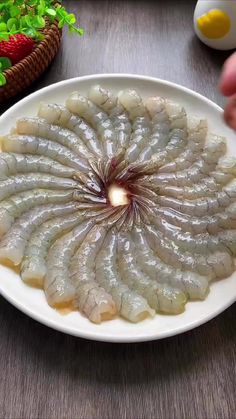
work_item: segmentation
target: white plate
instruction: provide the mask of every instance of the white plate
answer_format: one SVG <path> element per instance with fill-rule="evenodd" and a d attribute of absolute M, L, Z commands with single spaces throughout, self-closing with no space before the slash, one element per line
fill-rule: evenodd
<path fill-rule="evenodd" d="M 0 266 L 0 289 L 2 296 L 19 309 L 34 319 L 48 326 L 68 334 L 95 340 L 117 342 L 129 342 L 153 340 L 175 335 L 192 329 L 208 321 L 223 311 L 236 301 L 236 272 L 230 278 L 212 284 L 209 296 L 202 302 L 188 302 L 185 313 L 175 316 L 156 315 L 154 319 L 148 319 L 138 324 L 131 324 L 121 319 L 117 319 L 97 325 L 93 324 L 79 314 L 75 312 L 63 316 L 56 311 L 49 307 L 41 290 L 30 288 L 23 283 L 18 275 L 8 268 Z M 226 136 L 228 140 L 229 152 L 236 154 L 236 142 L 235 133 L 226 127 L 222 118 L 222 109 L 206 98 L 192 91 L 181 86 L 154 78 L 132 75 L 111 74 L 113 75 L 96 75 L 70 79 L 50 86 L 36 92 L 22 100 L 6 112 L 0 119 L 0 133 L 7 133 L 14 124 L 17 117 L 35 115 L 40 101 L 63 103 L 70 92 L 79 89 L 82 93 L 86 93 L 90 86 L 98 83 L 117 91 L 124 88 L 131 87 L 136 88 L 144 97 L 154 94 L 170 98 L 183 104 L 189 113 L 208 118 L 210 130 Z"/>

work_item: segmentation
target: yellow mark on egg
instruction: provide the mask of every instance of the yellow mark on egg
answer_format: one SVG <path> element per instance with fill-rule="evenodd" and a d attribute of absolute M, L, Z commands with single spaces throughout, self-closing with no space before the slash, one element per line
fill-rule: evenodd
<path fill-rule="evenodd" d="M 227 13 L 222 10 L 216 9 L 212 9 L 207 13 L 197 18 L 197 24 L 199 29 L 205 37 L 212 39 L 217 39 L 222 38 L 226 35 L 227 35 L 230 30 L 231 26 L 231 22 L 230 18 Z"/>

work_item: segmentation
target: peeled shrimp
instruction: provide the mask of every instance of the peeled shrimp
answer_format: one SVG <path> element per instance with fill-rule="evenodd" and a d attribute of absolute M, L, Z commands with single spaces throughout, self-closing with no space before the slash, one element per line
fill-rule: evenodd
<path fill-rule="evenodd" d="M 147 226 L 147 237 L 151 248 L 156 250 L 158 256 L 166 263 L 178 269 L 182 269 L 192 271 L 204 276 L 208 276 L 212 279 L 219 278 L 223 278 L 231 275 L 234 270 L 234 262 L 231 255 L 225 250 L 217 250 L 208 255 L 209 254 L 201 254 L 181 251 L 172 241 L 165 238 L 162 233 L 151 226 Z"/>
<path fill-rule="evenodd" d="M 19 265 L 24 255 L 25 248 L 30 237 L 30 236 L 36 227 L 41 224 L 45 221 L 55 216 L 62 215 L 66 215 L 76 210 L 76 203 L 71 203 L 67 204 L 63 204 L 53 205 L 51 204 L 35 208 L 26 213 L 18 219 L 5 235 L 1 241 L 0 252 L 0 259 L 4 261 L 5 260 L 9 260 L 15 265 Z"/>
<path fill-rule="evenodd" d="M 101 246 L 106 234 L 106 228 L 99 226 L 94 226 L 88 234 L 86 238 L 80 246 L 71 261 L 70 268 L 70 281 L 74 284 L 76 295 L 76 304 L 81 312 L 83 312 L 89 319 L 95 323 L 100 323 L 105 315 L 106 319 L 112 317 L 116 314 L 117 309 L 111 295 L 107 293 L 105 289 L 101 287 L 96 283 L 95 270 L 95 259 L 100 247 Z"/>
<path fill-rule="evenodd" d="M 154 311 L 149 306 L 146 300 L 138 294 L 128 288 L 128 286 L 123 283 L 122 278 L 119 273 L 116 261 L 117 253 L 117 240 L 116 229 L 108 231 L 102 246 L 97 255 L 95 269 L 96 281 L 110 293 L 116 305 L 119 314 L 130 321 L 135 323 L 149 316 L 154 316 Z"/>
<path fill-rule="evenodd" d="M 209 289 L 209 278 L 189 271 L 183 271 L 179 269 L 176 269 L 162 261 L 157 255 L 155 251 L 150 248 L 145 233 L 140 229 L 136 228 L 132 234 L 134 239 L 137 244 L 136 248 L 137 254 L 136 253 L 137 260 L 143 272 L 149 275 L 151 279 L 180 289 L 192 299 L 204 299 Z"/>
<path fill-rule="evenodd" d="M 79 183 L 71 179 L 69 179 L 43 174 L 36 174 L 32 173 L 32 174 L 21 175 L 9 177 L 8 179 L 0 183 L 0 200 L 7 198 L 16 193 L 34 189 L 36 188 L 57 189 L 74 189 L 79 188 Z"/>
<path fill-rule="evenodd" d="M 36 189 L 31 191 L 27 191 L 13 195 L 9 198 L 5 200 L 1 201 L 0 216 L 0 237 L 6 233 L 10 228 L 15 221 L 15 219 L 21 216 L 25 212 L 36 206 L 49 203 L 53 204 L 60 203 L 65 203 L 73 199 L 73 192 L 69 191 L 46 190 L 42 189 Z"/>
<path fill-rule="evenodd" d="M 93 158 L 93 155 L 86 146 L 79 136 L 75 134 L 71 131 L 60 127 L 56 125 L 48 124 L 46 119 L 36 118 L 22 118 L 17 120 L 16 130 L 18 134 L 29 135 L 40 137 L 56 142 L 70 149 L 75 153 L 79 155 L 83 159 L 87 159 L 89 156 Z"/>
<path fill-rule="evenodd" d="M 165 284 L 160 284 L 150 278 L 141 271 L 135 259 L 133 245 L 130 236 L 119 233 L 119 247 L 118 262 L 120 271 L 121 271 L 124 282 L 132 289 L 139 293 L 147 300 L 150 307 L 157 311 L 172 313 L 178 313 L 183 311 L 186 300 L 184 293 Z"/>
<path fill-rule="evenodd" d="M 61 163 L 78 170 L 86 173 L 89 169 L 88 163 L 84 160 L 80 158 L 73 152 L 67 148 L 57 143 L 40 137 L 20 135 L 12 135 L 2 138 L 2 147 L 3 151 L 19 153 L 27 153 L 39 155 L 43 155 L 47 157 L 51 158 Z"/>
<path fill-rule="evenodd" d="M 78 310 L 92 322 L 97 323 L 118 315 L 134 323 L 153 316 L 155 312 L 177 314 L 182 312 L 188 299 L 206 299 L 211 281 L 226 278 L 235 272 L 236 240 L 236 159 L 224 156 L 227 150 L 225 138 L 208 132 L 206 120 L 187 115 L 182 105 L 157 96 L 144 98 L 134 89 L 125 89 L 117 94 L 103 86 L 95 85 L 83 96 L 78 92 L 71 93 L 65 105 L 41 103 L 38 117 L 20 118 L 12 132 L 1 137 L 3 152 L 0 156 L 0 258 L 2 262 L 19 266 L 22 280 L 27 284 L 43 288 L 50 307 Z M 124 202 L 112 194 L 112 188 L 125 196 Z"/>
<path fill-rule="evenodd" d="M 93 221 L 89 220 L 82 223 L 57 240 L 49 250 L 47 257 L 47 271 L 44 280 L 44 289 L 48 303 L 52 306 L 58 307 L 61 306 L 70 306 L 74 307 L 75 293 L 75 287 L 69 278 L 69 266 L 71 258 L 76 250 L 80 245 L 93 225 Z"/>
<path fill-rule="evenodd" d="M 186 169 L 198 158 L 198 154 L 203 150 L 206 137 L 207 133 L 207 124 L 205 120 L 198 120 L 197 118 L 188 120 L 188 141 L 184 150 L 172 161 L 163 165 L 159 170 L 159 172 L 174 172 L 180 170 Z"/>
<path fill-rule="evenodd" d="M 6 180 L 10 176 L 19 173 L 41 172 L 58 176 L 71 178 L 76 177 L 76 170 L 69 167 L 63 165 L 49 158 L 42 156 L 37 156 L 28 154 L 4 153 L 0 153 L 0 180 Z"/>
<path fill-rule="evenodd" d="M 24 282 L 42 287 L 43 285 L 44 278 L 47 272 L 46 258 L 49 250 L 55 240 L 83 221 L 84 213 L 80 213 L 76 212 L 64 218 L 60 217 L 55 217 L 51 220 L 45 222 L 35 229 L 29 240 L 24 253 L 24 257 L 21 266 L 21 277 Z"/>
<path fill-rule="evenodd" d="M 98 107 L 93 102 L 79 94 L 77 91 L 71 94 L 66 103 L 67 108 L 72 112 L 84 118 L 87 122 L 91 124 L 94 129 L 98 132 L 98 136 L 102 145 L 104 151 L 107 157 L 109 158 L 113 157 L 117 148 L 115 132 L 113 127 L 112 122 L 108 115 Z"/>
<path fill-rule="evenodd" d="M 85 145 L 94 155 L 99 157 L 103 157 L 102 148 L 95 131 L 91 126 L 86 123 L 86 121 L 81 118 L 77 115 L 73 115 L 67 108 L 61 105 L 53 104 L 49 104 L 41 103 L 38 112 L 38 116 L 45 119 L 49 124 L 55 124 L 68 129 L 74 133 L 80 138 L 81 138 Z"/>

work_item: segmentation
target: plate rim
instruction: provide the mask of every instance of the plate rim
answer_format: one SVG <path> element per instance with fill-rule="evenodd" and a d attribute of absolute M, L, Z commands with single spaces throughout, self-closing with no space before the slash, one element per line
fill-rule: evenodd
<path fill-rule="evenodd" d="M 217 104 L 210 99 L 198 92 L 180 84 L 170 81 L 156 77 L 144 75 L 133 73 L 95 73 L 91 74 L 82 76 L 78 76 L 67 79 L 62 80 L 58 82 L 52 83 L 31 93 L 18 101 L 3 113 L 0 117 L 0 121 L 1 123 L 1 118 L 6 117 L 8 113 L 16 108 L 20 104 L 22 104 L 31 98 L 42 92 L 42 93 L 54 87 L 69 84 L 77 81 L 83 81 L 90 80 L 98 78 L 122 78 L 137 79 L 147 81 L 155 82 L 175 88 L 196 97 L 200 99 L 213 106 L 217 110 L 223 113 L 223 109 Z"/>
<path fill-rule="evenodd" d="M 115 336 L 102 336 L 98 328 L 98 333 L 88 331 L 76 331 L 73 327 L 62 325 L 58 322 L 52 319 L 45 319 L 43 315 L 30 309 L 10 295 L 3 289 L 0 281 L 0 295 L 16 308 L 34 320 L 46 326 L 63 333 L 66 334 L 94 341 L 118 343 L 134 343 L 158 340 L 178 335 L 194 329 L 208 322 L 223 312 L 233 304 L 236 300 L 236 294 L 220 308 L 212 311 L 208 315 L 190 322 L 186 327 L 186 325 L 178 326 L 177 330 L 159 332 L 159 334 L 145 335 L 133 335 L 126 337 L 117 335 Z M 212 107 L 221 114 L 223 113 L 223 109 L 217 104 L 205 96 L 189 88 L 177 83 L 154 77 L 132 73 L 103 73 L 101 74 L 93 74 L 75 77 L 56 82 L 35 91 L 20 100 L 4 112 L 0 117 L 0 122 L 16 109 L 26 104 L 39 95 L 43 94 L 51 89 L 72 84 L 78 82 L 88 81 L 99 78 L 100 79 L 131 79 L 156 83 L 176 89 L 199 99 Z"/>
<path fill-rule="evenodd" d="M 23 305 L 3 291 L 2 291 L 0 285 L 0 295 L 14 307 L 30 318 L 39 323 L 52 329 L 65 334 L 68 335 L 89 340 L 94 341 L 109 343 L 137 343 L 161 340 L 167 338 L 180 335 L 186 333 L 199 327 L 209 322 L 215 318 L 226 310 L 236 302 L 236 296 L 229 301 L 222 307 L 212 312 L 207 316 L 195 320 L 187 325 L 180 326 L 177 330 L 160 332 L 157 336 L 155 334 L 149 335 L 132 335 L 128 337 L 121 336 L 117 335 L 111 336 L 101 335 L 101 333 L 92 332 L 78 331 L 71 327 L 67 326 L 67 331 L 65 326 L 61 326 L 60 323 L 55 321 L 51 319 L 46 319 L 41 315 L 36 312 L 32 311 L 28 308 Z"/>

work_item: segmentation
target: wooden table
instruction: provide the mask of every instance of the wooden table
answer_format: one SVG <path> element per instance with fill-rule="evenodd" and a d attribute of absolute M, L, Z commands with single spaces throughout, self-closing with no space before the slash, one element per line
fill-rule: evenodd
<path fill-rule="evenodd" d="M 28 318 L 1 298 L 0 309 L 0 418 L 69 418 L 113 418 L 137 419 L 146 418 L 176 418 L 227 419 L 236 417 L 236 404 L 235 400 L 236 382 L 235 354 L 236 350 L 236 305 L 204 326 L 183 335 L 160 341 L 142 344 L 106 344 L 91 342 L 67 336 L 49 329 Z M 193 35 L 192 19 L 195 1 L 188 0 L 142 1 L 83 0 L 66 2 L 71 11 L 79 8 L 81 25 L 85 27 L 86 33 L 83 38 L 64 36 L 60 52 L 48 72 L 32 87 L 32 91 L 57 81 L 80 75 L 109 72 L 124 72 L 144 74 L 167 79 L 187 86 L 222 104 L 222 99 L 217 91 L 217 83 L 222 64 L 227 54 L 213 51 L 203 46 Z"/>

